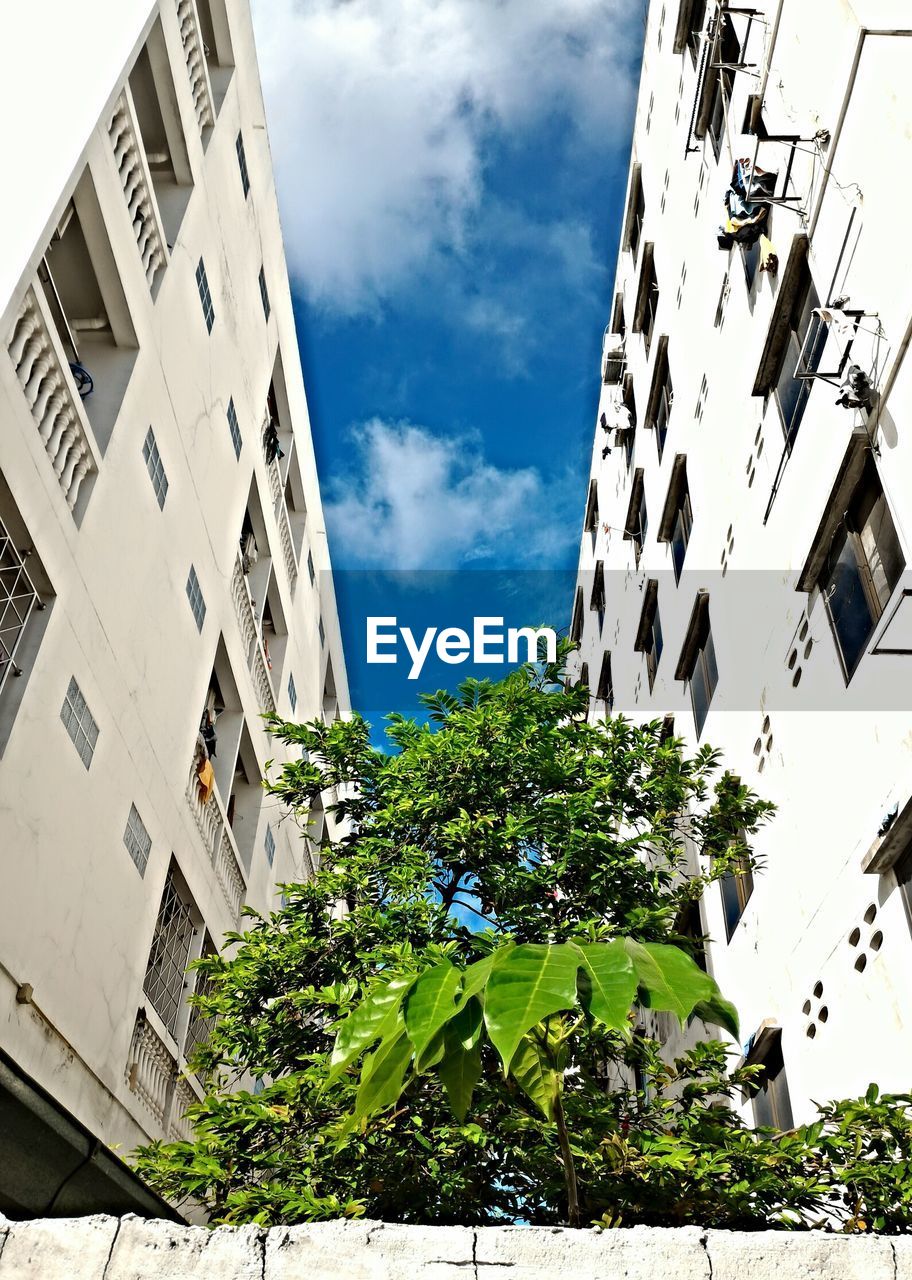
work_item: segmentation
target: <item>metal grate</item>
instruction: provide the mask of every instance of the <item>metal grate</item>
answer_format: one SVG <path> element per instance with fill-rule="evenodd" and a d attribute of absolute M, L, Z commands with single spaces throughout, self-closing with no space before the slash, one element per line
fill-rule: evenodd
<path fill-rule="evenodd" d="M 206 1015 L 196 1005 L 192 1005 L 185 1044 L 184 1057 L 189 1060 L 198 1048 L 207 1044 L 210 1040 L 218 1019 L 217 1014 Z M 197 972 L 194 995 L 208 998 L 216 994 L 217 988 L 213 979 L 204 973 Z M 207 934 L 202 953 L 203 957 L 215 957 L 218 953 L 211 939 Z"/>
<path fill-rule="evenodd" d="M 293 674 L 290 674 L 288 681 L 288 695 L 292 713 L 296 712 L 297 694 Z"/>
<path fill-rule="evenodd" d="M 146 463 L 160 509 L 163 508 L 169 486 L 152 427 L 150 425 L 143 446 L 143 457 Z"/>
<path fill-rule="evenodd" d="M 189 961 L 194 925 L 190 908 L 179 893 L 173 871 L 169 871 L 156 923 L 143 987 L 152 1005 L 167 1028 L 174 1036 L 183 995 L 186 969 Z"/>
<path fill-rule="evenodd" d="M 246 199 L 250 189 L 250 182 L 242 133 L 239 132 L 236 139 L 236 151 L 243 192 Z"/>
<path fill-rule="evenodd" d="M 265 840 L 265 847 L 268 861 L 270 866 L 273 865 L 275 853 L 275 842 L 271 826 L 267 825 Z"/>
<path fill-rule="evenodd" d="M 86 769 L 90 767 L 99 733 L 98 727 L 91 714 L 75 678 L 71 678 L 61 712 L 61 719 L 69 734 Z"/>
<path fill-rule="evenodd" d="M 206 608 L 195 568 L 191 565 L 186 586 L 186 591 L 198 629 L 201 633 L 206 613 Z"/>
<path fill-rule="evenodd" d="M 227 412 L 227 418 L 232 442 L 236 456 L 239 459 L 242 447 L 242 439 L 233 398 L 230 397 Z"/>
<path fill-rule="evenodd" d="M 196 271 L 196 280 L 208 333 L 211 333 L 214 323 L 214 309 L 203 259 L 201 256 Z"/>
<path fill-rule="evenodd" d="M 268 322 L 271 312 L 271 307 L 265 277 L 263 265 L 259 272 L 259 286 L 261 297 L 265 318 Z"/>
<path fill-rule="evenodd" d="M 0 691 L 11 670 L 17 670 L 14 659 L 34 609 L 39 603 L 38 596 L 25 568 L 23 559 L 12 540 L 4 525 L 0 522 Z"/>
<path fill-rule="evenodd" d="M 152 842 L 149 834 L 145 827 L 135 806 L 132 803 L 123 839 L 126 847 L 140 874 L 144 875 L 147 864 Z"/>

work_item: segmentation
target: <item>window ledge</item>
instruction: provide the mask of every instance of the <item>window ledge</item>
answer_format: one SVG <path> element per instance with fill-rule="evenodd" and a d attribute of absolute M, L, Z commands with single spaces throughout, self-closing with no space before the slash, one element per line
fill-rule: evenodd
<path fill-rule="evenodd" d="M 899 812 L 886 833 L 882 836 L 877 836 L 862 859 L 862 871 L 868 874 L 882 874 L 891 869 L 898 859 L 904 854 L 912 840 L 912 796 Z"/>

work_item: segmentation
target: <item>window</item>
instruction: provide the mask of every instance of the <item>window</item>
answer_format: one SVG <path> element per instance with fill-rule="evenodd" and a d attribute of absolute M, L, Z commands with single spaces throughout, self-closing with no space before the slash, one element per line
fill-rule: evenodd
<path fill-rule="evenodd" d="M 649 691 L 652 692 L 663 647 L 663 638 L 658 603 L 658 581 L 650 578 L 646 584 L 643 604 L 634 649 L 645 654 Z"/>
<path fill-rule="evenodd" d="M 679 454 L 675 456 L 668 492 L 657 535 L 657 540 L 670 544 L 675 581 L 679 584 L 692 527 L 692 510 L 686 471 L 686 455 Z"/>
<path fill-rule="evenodd" d="M 237 460 L 239 459 L 242 447 L 242 440 L 235 406 L 232 398 L 230 398 L 226 414 L 231 438 Z"/>
<path fill-rule="evenodd" d="M 615 296 L 612 312 L 611 325 L 610 324 L 611 331 L 622 338 L 626 336 L 626 324 L 624 310 L 624 300 L 623 293 L 618 292 Z"/>
<path fill-rule="evenodd" d="M 570 630 L 570 640 L 577 643 L 581 640 L 583 627 L 583 590 L 582 586 L 578 586 L 576 590 Z"/>
<path fill-rule="evenodd" d="M 208 333 L 211 333 L 215 318 L 213 305 L 203 258 L 201 256 L 196 271 L 196 280 L 205 321 Z"/>
<path fill-rule="evenodd" d="M 584 523 L 584 531 L 592 533 L 594 537 L 597 533 L 599 516 L 597 481 L 592 479 L 589 486 Z"/>
<path fill-rule="evenodd" d="M 310 583 L 313 586 L 315 582 L 315 568 L 312 553 L 308 550 L 307 561 L 307 566 Z"/>
<path fill-rule="evenodd" d="M 274 863 L 275 851 L 275 841 L 271 826 L 267 824 L 264 844 L 268 862 L 271 867 Z"/>
<path fill-rule="evenodd" d="M 805 349 L 805 365 L 808 371 L 816 370 L 820 362 L 827 335 L 826 326 L 820 324 L 819 317 L 814 315 L 814 309 L 820 306 L 819 298 L 805 262 L 801 281 L 787 321 L 787 333 L 775 380 L 774 393 L 787 443 L 791 446 L 797 434 L 813 384 L 813 379 L 794 377 L 798 362 L 812 326 L 816 327 Z"/>
<path fill-rule="evenodd" d="M 709 596 L 707 591 L 698 591 L 695 601 L 675 675 L 676 680 L 688 680 L 697 737 L 701 736 L 712 698 L 718 683 L 718 673 L 709 617 Z"/>
<path fill-rule="evenodd" d="M 206 613 L 206 606 L 202 594 L 195 568 L 191 565 L 186 586 L 186 593 L 199 631 L 201 633 Z"/>
<path fill-rule="evenodd" d="M 908 921 L 912 929 L 912 842 L 906 850 L 894 864 L 893 869 L 905 908 Z"/>
<path fill-rule="evenodd" d="M 25 567 L 23 557 L 12 536 L 4 524 L 0 522 L 0 690 L 2 690 L 10 672 L 19 670 L 14 660 L 35 609 L 41 607 L 38 594 Z"/>
<path fill-rule="evenodd" d="M 646 352 L 648 357 L 655 326 L 659 300 L 659 290 L 654 263 L 653 243 L 645 244 L 633 324 L 633 331 L 642 333 Z"/>
<path fill-rule="evenodd" d="M 661 462 L 663 455 L 673 401 L 673 387 L 671 379 L 668 355 L 668 338 L 664 335 L 658 340 L 656 359 L 647 407 L 646 422 L 647 428 L 654 429 L 659 460 Z"/>
<path fill-rule="evenodd" d="M 905 565 L 895 526 L 879 478 L 873 458 L 868 452 L 861 475 L 841 522 L 836 530 L 820 581 L 828 615 L 846 677 L 850 678 L 863 654 Z"/>
<path fill-rule="evenodd" d="M 600 671 L 596 693 L 596 698 L 606 703 L 606 712 L 612 712 L 614 705 L 614 693 L 612 672 L 611 655 L 610 651 L 605 651 L 602 657 Z"/>
<path fill-rule="evenodd" d="M 705 931 L 703 925 L 699 901 L 692 901 L 684 908 L 675 924 L 676 931 L 688 944 L 687 948 L 698 967 L 706 974 L 707 966 L 705 943 Z"/>
<path fill-rule="evenodd" d="M 631 171 L 630 192 L 624 231 L 624 247 L 629 250 L 635 261 L 639 246 L 645 213 L 645 201 L 641 177 L 641 168 L 640 164 L 633 164 Z"/>
<path fill-rule="evenodd" d="M 160 509 L 163 508 L 168 489 L 168 482 L 152 428 L 150 425 L 143 446 L 143 457 L 146 463 Z"/>
<path fill-rule="evenodd" d="M 762 1065 L 764 1069 L 759 1084 L 752 1093 L 754 1121 L 757 1126 L 769 1127 L 781 1131 L 793 1128 L 793 1118 L 781 1044 L 781 1030 L 775 1028 L 772 1033 L 761 1037 L 763 1046 L 755 1054 L 749 1054 L 747 1060 L 750 1065 Z"/>
<path fill-rule="evenodd" d="M 129 815 L 123 839 L 126 847 L 141 876 L 143 876 L 146 868 L 151 847 L 151 838 L 143 823 L 135 806 L 131 804 Z"/>
<path fill-rule="evenodd" d="M 61 712 L 61 719 L 69 734 L 87 771 L 92 761 L 99 733 L 98 727 L 88 708 L 84 697 L 75 679 L 71 677 Z"/>
<path fill-rule="evenodd" d="M 628 471 L 632 465 L 637 423 L 637 412 L 632 375 L 628 374 L 624 380 L 622 396 L 622 403 L 627 415 L 627 425 L 621 428 L 618 434 L 618 442 L 624 447 L 626 464 Z"/>
<path fill-rule="evenodd" d="M 195 1004 L 191 1006 L 184 1050 L 185 1058 L 190 1059 L 197 1049 L 209 1043 L 219 1017 L 215 1014 L 205 1013 Z M 197 971 L 194 991 L 194 996 L 210 998 L 216 995 L 216 986 L 210 975 Z M 205 937 L 200 958 L 214 958 L 219 954 L 211 938 L 207 933 Z"/>
<path fill-rule="evenodd" d="M 604 562 L 600 560 L 595 564 L 590 602 L 590 609 L 598 613 L 599 631 L 600 635 L 604 625 L 606 600 Z"/>
<path fill-rule="evenodd" d="M 634 542 L 635 563 L 638 565 L 644 546 L 648 525 L 648 517 L 645 497 L 643 468 L 636 468 L 634 476 L 625 524 L 624 538 Z"/>
<path fill-rule="evenodd" d="M 692 61 L 695 67 L 696 65 L 704 27 L 706 20 L 707 0 L 692 0 L 689 4 L 689 29 L 687 35 L 687 47 Z"/>
<path fill-rule="evenodd" d="M 243 192 L 245 200 L 249 193 L 250 183 L 242 132 L 238 132 L 236 140 L 236 151 Z"/>
<path fill-rule="evenodd" d="M 293 675 L 290 672 L 288 682 L 288 693 L 289 701 L 292 713 L 296 711 L 297 696 L 295 683 Z"/>
<path fill-rule="evenodd" d="M 155 926 L 143 988 L 152 1006 L 170 1033 L 176 1035 L 178 1018 L 182 1008 L 186 969 L 191 957 L 191 949 L 196 932 L 194 908 L 188 892 L 178 883 L 173 866 L 168 873 Z"/>
<path fill-rule="evenodd" d="M 726 872 L 719 881 L 721 893 L 727 940 L 731 939 L 739 922 L 742 917 L 753 890 L 753 875 L 746 855 L 734 859 L 731 869 Z"/>
<path fill-rule="evenodd" d="M 266 321 L 268 322 L 271 312 L 270 302 L 265 277 L 263 265 L 261 266 L 258 277 L 261 300 Z"/>
<path fill-rule="evenodd" d="M 711 89 L 712 94 L 709 105 L 707 128 L 716 161 L 720 157 L 722 140 L 725 134 L 726 117 L 731 100 L 735 79 L 735 72 L 727 65 L 723 65 L 714 71 L 710 69 L 707 74 L 707 92 Z M 710 61 L 723 64 L 734 64 L 741 61 L 741 46 L 735 30 L 732 18 L 720 11 L 717 21 L 721 26 Z"/>
<path fill-rule="evenodd" d="M 322 618 L 320 618 L 318 624 L 319 639 L 321 648 L 325 645 L 326 636 L 325 635 L 325 630 Z"/>

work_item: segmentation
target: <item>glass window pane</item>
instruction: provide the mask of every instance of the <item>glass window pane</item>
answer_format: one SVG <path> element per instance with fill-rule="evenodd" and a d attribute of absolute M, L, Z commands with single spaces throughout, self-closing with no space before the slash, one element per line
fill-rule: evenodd
<path fill-rule="evenodd" d="M 863 653 L 874 627 L 874 622 L 864 589 L 857 561 L 849 539 L 843 535 L 843 545 L 826 583 L 826 602 L 835 636 L 847 674 L 851 674 Z"/>

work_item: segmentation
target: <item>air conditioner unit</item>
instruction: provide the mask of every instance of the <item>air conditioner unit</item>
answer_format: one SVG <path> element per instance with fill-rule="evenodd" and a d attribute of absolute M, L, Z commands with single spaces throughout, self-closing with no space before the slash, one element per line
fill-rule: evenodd
<path fill-rule="evenodd" d="M 623 345 L 610 345 L 606 344 L 603 348 L 602 361 L 602 379 L 605 384 L 617 384 L 622 380 L 626 363 L 626 355 Z"/>

